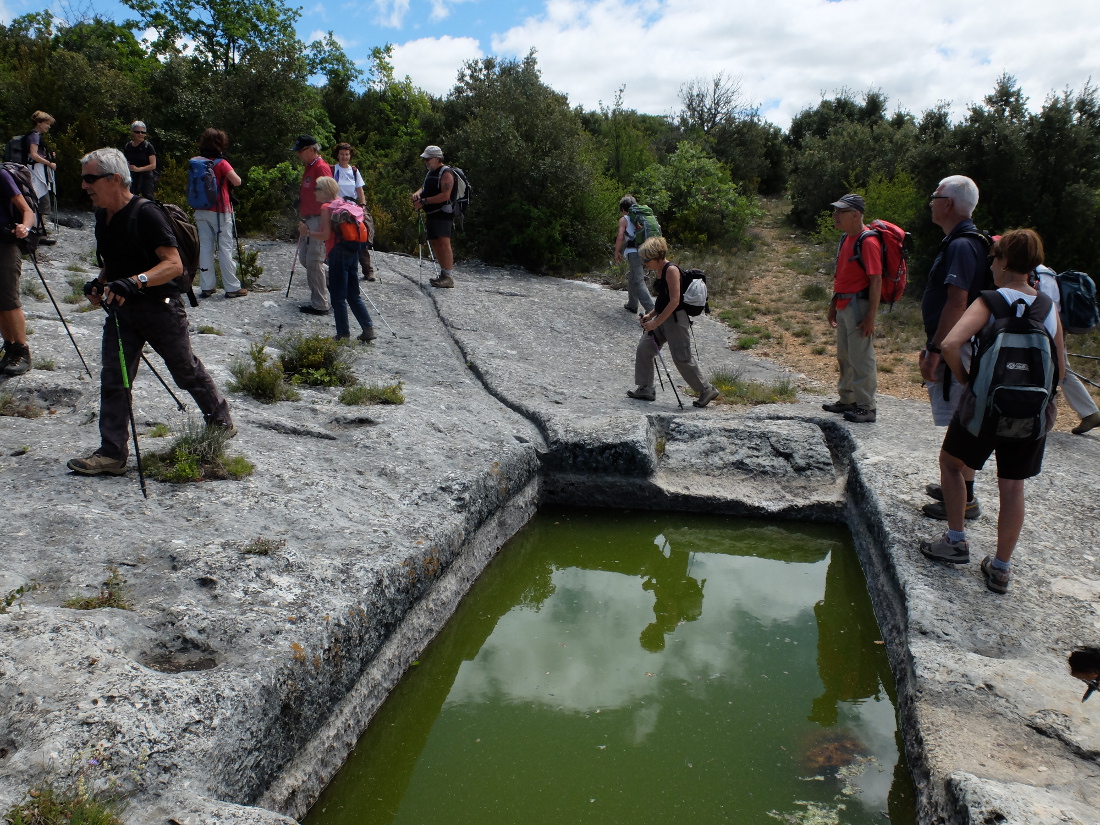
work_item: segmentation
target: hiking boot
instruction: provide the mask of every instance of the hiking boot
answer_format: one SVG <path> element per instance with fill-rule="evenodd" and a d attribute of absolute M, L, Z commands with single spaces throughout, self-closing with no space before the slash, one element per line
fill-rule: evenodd
<path fill-rule="evenodd" d="M 922 513 L 927 516 L 932 518 L 947 521 L 946 506 L 942 499 L 942 489 L 939 489 L 941 499 L 925 504 L 922 508 Z M 980 506 L 976 497 L 966 502 L 964 516 L 966 520 L 973 520 L 979 518 L 981 514 Z"/>
<path fill-rule="evenodd" d="M 360 335 L 356 337 L 360 341 L 366 343 L 375 340 L 377 336 L 373 326 L 369 326 L 364 328 Z"/>
<path fill-rule="evenodd" d="M 234 298 L 243 297 L 248 295 L 248 291 L 242 288 L 236 291 L 230 292 L 225 292 L 225 298 L 229 299 Z"/>
<path fill-rule="evenodd" d="M 0 359 L 0 374 L 4 374 L 3 372 L 12 355 L 11 348 L 12 345 L 5 342 L 2 352 L 4 353 Z"/>
<path fill-rule="evenodd" d="M 844 413 L 845 420 L 855 423 L 875 423 L 877 416 L 876 410 L 859 407 L 857 406 L 855 409 Z"/>
<path fill-rule="evenodd" d="M 1088 432 L 1092 429 L 1100 426 L 1100 412 L 1095 412 L 1082 419 L 1078 425 L 1070 431 L 1074 434 L 1084 434 Z"/>
<path fill-rule="evenodd" d="M 207 422 L 207 427 L 211 429 L 217 429 L 225 431 L 225 436 L 227 440 L 235 438 L 238 432 L 234 425 L 230 423 L 217 421 Z"/>
<path fill-rule="evenodd" d="M 39 240 L 40 245 L 48 246 L 52 246 L 57 244 L 57 239 L 50 237 L 44 237 Z"/>
<path fill-rule="evenodd" d="M 368 272 L 363 276 L 362 280 L 369 282 L 374 282 L 378 279 L 374 276 L 373 270 Z"/>
<path fill-rule="evenodd" d="M 628 304 L 625 304 L 623 308 L 627 311 L 633 314 L 637 314 L 638 310 L 637 306 L 632 307 Z"/>
<path fill-rule="evenodd" d="M 322 316 L 330 314 L 329 310 L 318 309 L 309 304 L 301 305 L 299 306 L 300 312 L 313 315 Z"/>
<path fill-rule="evenodd" d="M 9 376 L 20 376 L 31 370 L 32 365 L 30 348 L 24 345 L 9 343 L 2 374 Z"/>
<path fill-rule="evenodd" d="M 823 410 L 831 413 L 842 414 L 857 410 L 857 405 L 853 403 L 846 403 L 838 401 L 837 402 L 827 403 L 822 405 Z"/>
<path fill-rule="evenodd" d="M 216 290 L 201 290 L 199 296 L 202 299 L 206 299 L 213 296 L 216 292 Z"/>
<path fill-rule="evenodd" d="M 693 407 L 703 408 L 720 396 L 720 391 L 712 385 L 705 389 L 697 400 L 693 401 Z"/>
<path fill-rule="evenodd" d="M 436 278 L 432 278 L 429 282 L 433 287 L 440 288 L 454 288 L 455 284 L 454 279 L 449 275 L 441 274 Z"/>
<path fill-rule="evenodd" d="M 921 541 L 919 545 L 920 552 L 928 559 L 954 564 L 964 564 L 969 562 L 969 550 L 967 541 L 955 543 L 949 542 L 945 532 L 941 537 L 933 542 Z"/>
<path fill-rule="evenodd" d="M 102 455 L 98 450 L 86 458 L 82 459 L 72 459 L 67 462 L 67 467 L 71 470 L 80 474 L 93 476 L 103 474 L 121 475 L 126 473 L 127 465 L 125 460 L 115 459 Z"/>
<path fill-rule="evenodd" d="M 1000 594 L 1005 594 L 1009 587 L 1011 575 L 1011 570 L 998 570 L 992 566 L 993 556 L 986 556 L 982 561 L 980 567 L 982 573 L 987 587 L 990 591 Z"/>
<path fill-rule="evenodd" d="M 640 386 L 635 390 L 627 390 L 627 396 L 634 399 L 646 401 L 655 401 L 656 395 L 655 388 L 652 385 L 648 386 Z"/>

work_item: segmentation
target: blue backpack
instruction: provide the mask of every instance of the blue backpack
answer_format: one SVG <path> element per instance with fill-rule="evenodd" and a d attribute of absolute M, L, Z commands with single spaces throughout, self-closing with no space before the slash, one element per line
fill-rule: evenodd
<path fill-rule="evenodd" d="M 1078 271 L 1067 271 L 1056 275 L 1060 299 L 1060 316 L 1065 333 L 1084 334 L 1090 332 L 1100 323 L 1100 314 L 1097 307 L 1096 283 L 1086 274 Z"/>
<path fill-rule="evenodd" d="M 202 157 L 192 157 L 189 162 L 189 171 L 187 189 L 187 203 L 194 209 L 202 209 L 207 210 L 214 209 L 218 200 L 218 183 L 213 169 L 219 160 Z"/>

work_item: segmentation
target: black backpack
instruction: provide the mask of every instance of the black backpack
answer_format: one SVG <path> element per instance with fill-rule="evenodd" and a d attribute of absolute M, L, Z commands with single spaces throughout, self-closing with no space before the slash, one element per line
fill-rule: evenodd
<path fill-rule="evenodd" d="M 197 229 L 184 210 L 176 205 L 134 196 L 139 202 L 132 211 L 129 222 L 128 230 L 131 237 L 137 237 L 136 221 L 139 213 L 145 207 L 142 202 L 151 204 L 163 213 L 176 239 L 184 272 L 173 280 L 181 292 L 187 295 L 191 306 L 196 308 L 199 304 L 193 289 L 193 283 L 199 267 L 199 242 Z"/>
<path fill-rule="evenodd" d="M 679 309 L 684 311 L 688 315 L 694 317 L 705 312 L 709 314 L 710 310 L 706 275 L 701 269 L 681 269 L 681 293 Z"/>
<path fill-rule="evenodd" d="M 990 309 L 994 319 L 976 337 L 967 397 L 960 403 L 959 420 L 970 433 L 981 438 L 1036 440 L 1044 437 L 1052 422 L 1053 400 L 1057 385 L 1057 347 L 1044 323 L 1054 304 L 1047 295 L 1039 292 L 1031 306 L 1021 298 L 1010 305 L 1000 292 L 991 290 L 981 292 L 980 297 Z"/>
<path fill-rule="evenodd" d="M 2 169 L 11 175 L 28 206 L 33 214 L 34 219 L 27 237 L 15 240 L 23 254 L 31 254 L 36 251 L 40 241 L 39 222 L 38 198 L 35 194 L 30 167 L 14 162 L 3 162 Z M 13 233 L 14 225 L 10 224 L 4 227 L 6 232 Z"/>
<path fill-rule="evenodd" d="M 3 161 L 6 162 L 28 165 L 30 161 L 29 152 L 29 132 L 24 134 L 13 136 L 7 143 L 4 150 Z"/>

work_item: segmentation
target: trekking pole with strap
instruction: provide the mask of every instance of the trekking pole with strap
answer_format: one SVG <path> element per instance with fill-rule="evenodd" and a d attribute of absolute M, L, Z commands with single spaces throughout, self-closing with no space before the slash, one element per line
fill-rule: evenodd
<path fill-rule="evenodd" d="M 1071 353 L 1067 353 L 1069 357 L 1073 357 L 1077 358 L 1093 360 L 1100 360 L 1100 356 L 1092 356 L 1088 355 Z"/>
<path fill-rule="evenodd" d="M 648 332 L 650 339 L 655 349 L 656 356 L 664 370 L 669 380 L 669 383 L 672 388 L 677 401 L 681 410 L 685 409 L 676 389 L 673 380 L 661 353 L 659 345 L 653 332 Z"/>
<path fill-rule="evenodd" d="M 235 212 L 235 198 L 232 187 L 229 190 L 230 213 L 232 217 L 232 230 L 237 252 L 238 281 L 240 281 L 241 275 L 243 271 L 242 258 L 242 254 Z"/>
<path fill-rule="evenodd" d="M 301 243 L 301 237 L 300 234 L 295 246 L 294 255 L 290 274 L 290 278 L 289 278 L 285 297 L 289 298 L 290 290 L 295 270 Z"/>
<path fill-rule="evenodd" d="M 142 467 L 136 422 L 133 409 L 132 388 L 128 373 L 121 336 L 120 326 L 118 321 L 117 312 L 112 312 L 107 308 L 108 315 L 114 319 L 115 323 L 119 357 L 123 385 L 126 391 L 128 410 L 140 485 L 143 496 L 148 500 L 148 495 Z"/>
<path fill-rule="evenodd" d="M 51 208 L 55 224 L 55 235 L 59 235 L 58 210 L 58 205 L 56 189 L 56 175 L 55 171 L 51 169 L 47 169 L 47 174 L 48 190 L 51 200 Z"/>
<path fill-rule="evenodd" d="M 422 210 L 418 210 L 418 248 L 419 270 L 419 287 L 423 289 L 423 263 L 422 250 L 424 238 L 426 233 L 425 228 Z"/>
<path fill-rule="evenodd" d="M 186 412 L 187 408 L 176 395 L 153 365 L 148 359 L 143 352 L 140 355 L 141 359 L 158 380 L 171 397 L 176 404 L 179 412 Z M 100 305 L 110 316 L 112 313 L 107 308 L 105 304 Z"/>
<path fill-rule="evenodd" d="M 369 295 L 365 290 L 361 290 L 361 294 L 365 297 L 372 307 L 395 338 L 399 337 L 390 325 Z"/>
<path fill-rule="evenodd" d="M 1079 379 L 1095 387 L 1100 388 L 1100 384 L 1097 383 L 1075 371 L 1071 370 L 1067 370 L 1068 374 L 1075 376 Z"/>
<path fill-rule="evenodd" d="M 64 317 L 42 273 L 38 263 L 36 254 L 33 251 L 30 256 L 36 271 L 56 311 L 61 322 L 65 328 L 68 335 L 90 379 L 94 378 Z"/>

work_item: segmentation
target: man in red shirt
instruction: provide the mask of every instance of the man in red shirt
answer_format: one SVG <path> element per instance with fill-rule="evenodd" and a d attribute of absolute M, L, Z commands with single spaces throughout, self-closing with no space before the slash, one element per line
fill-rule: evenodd
<path fill-rule="evenodd" d="M 293 149 L 305 166 L 301 185 L 299 210 L 302 220 L 312 232 L 319 232 L 321 224 L 321 205 L 316 196 L 315 186 L 317 178 L 332 177 L 332 169 L 320 155 L 319 146 L 311 135 L 299 135 Z M 311 296 L 310 303 L 301 305 L 300 310 L 305 313 L 317 315 L 327 315 L 330 311 L 330 302 L 327 284 L 327 276 L 324 270 L 325 245 L 305 235 L 300 236 L 298 255 L 305 265 Z"/>
<path fill-rule="evenodd" d="M 843 414 L 846 420 L 856 423 L 873 423 L 876 419 L 877 367 L 873 343 L 875 320 L 881 295 L 882 273 L 882 251 L 880 239 L 864 225 L 865 201 L 859 194 L 848 194 L 832 204 L 834 226 L 845 233 L 838 250 L 833 296 L 828 311 L 828 321 L 837 331 L 837 354 L 840 370 L 838 384 L 839 402 L 822 404 L 825 411 Z M 860 256 L 856 258 L 856 243 L 862 237 Z"/>

